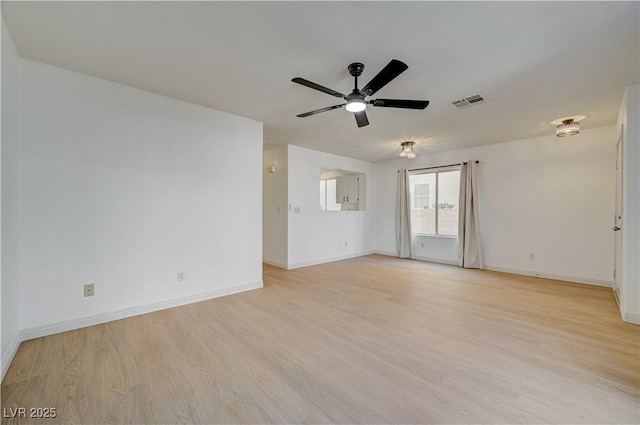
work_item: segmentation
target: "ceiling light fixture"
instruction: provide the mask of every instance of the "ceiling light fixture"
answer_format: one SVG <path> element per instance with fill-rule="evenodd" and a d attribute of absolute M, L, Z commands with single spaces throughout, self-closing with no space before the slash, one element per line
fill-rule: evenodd
<path fill-rule="evenodd" d="M 360 112 L 365 110 L 366 109 L 366 105 L 365 101 L 361 98 L 353 98 L 348 101 L 346 105 L 346 110 L 350 112 Z"/>
<path fill-rule="evenodd" d="M 579 133 L 580 126 L 579 122 L 574 121 L 574 119 L 566 119 L 561 122 L 563 123 L 556 127 L 556 137 L 563 137 L 575 135 Z"/>
<path fill-rule="evenodd" d="M 416 155 L 413 148 L 415 144 L 415 142 L 411 141 L 408 141 L 401 143 L 401 151 L 399 155 L 401 157 L 411 159 L 415 159 Z"/>

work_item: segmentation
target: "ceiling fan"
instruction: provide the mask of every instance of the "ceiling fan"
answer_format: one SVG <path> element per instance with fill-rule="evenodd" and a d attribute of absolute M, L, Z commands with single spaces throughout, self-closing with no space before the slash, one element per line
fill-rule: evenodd
<path fill-rule="evenodd" d="M 362 73 L 365 66 L 361 63 L 353 63 L 348 66 L 348 71 L 355 79 L 354 91 L 347 95 L 320 85 L 299 77 L 293 78 L 291 81 L 314 89 L 328 94 L 346 100 L 346 103 L 331 106 L 300 114 L 296 117 L 306 117 L 320 113 L 340 108 L 346 105 L 346 110 L 354 113 L 358 127 L 362 127 L 370 125 L 365 110 L 367 104 L 380 107 L 385 107 L 424 110 L 429 104 L 428 100 L 377 99 L 373 100 L 366 100 L 366 97 L 371 96 L 394 79 L 408 68 L 406 64 L 394 58 L 365 86 L 361 89 L 358 89 L 358 78 Z"/>

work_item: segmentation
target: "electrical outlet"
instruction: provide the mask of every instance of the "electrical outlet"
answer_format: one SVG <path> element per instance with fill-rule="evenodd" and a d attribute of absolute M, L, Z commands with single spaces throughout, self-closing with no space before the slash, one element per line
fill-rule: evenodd
<path fill-rule="evenodd" d="M 424 248 L 424 242 L 421 242 L 421 248 Z"/>
<path fill-rule="evenodd" d="M 534 253 L 530 253 L 529 255 L 529 259 L 532 260 L 536 259 L 535 258 L 535 254 Z"/>
<path fill-rule="evenodd" d="M 348 242 L 345 241 L 344 244 L 345 248 L 346 247 L 348 246 Z"/>
<path fill-rule="evenodd" d="M 92 283 L 90 284 L 86 284 L 83 286 L 84 292 L 84 297 L 90 297 L 94 296 L 94 284 Z"/>
<path fill-rule="evenodd" d="M 178 282 L 182 282 L 185 281 L 185 273 L 183 272 L 178 272 L 177 275 L 177 280 Z"/>

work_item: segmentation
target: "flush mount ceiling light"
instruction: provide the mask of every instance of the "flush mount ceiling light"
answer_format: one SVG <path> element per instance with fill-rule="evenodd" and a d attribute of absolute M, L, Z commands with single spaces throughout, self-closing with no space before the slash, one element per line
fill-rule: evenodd
<path fill-rule="evenodd" d="M 571 116 L 560 118 L 549 123 L 556 126 L 556 137 L 563 137 L 575 135 L 579 133 L 580 127 L 580 121 L 586 119 L 586 115 L 578 115 L 574 116 Z"/>
<path fill-rule="evenodd" d="M 401 151 L 399 155 L 401 157 L 405 158 L 412 159 L 416 157 L 416 155 L 413 148 L 415 144 L 415 142 L 411 141 L 407 141 L 402 143 L 401 144 Z"/>
<path fill-rule="evenodd" d="M 567 119 L 562 121 L 562 123 L 556 127 L 556 137 L 562 137 L 575 135 L 579 133 L 579 127 L 580 123 L 576 122 L 572 119 Z"/>

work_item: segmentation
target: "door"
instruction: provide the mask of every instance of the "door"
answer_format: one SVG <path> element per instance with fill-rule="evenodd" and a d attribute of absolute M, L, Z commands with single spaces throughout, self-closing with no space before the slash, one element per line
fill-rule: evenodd
<path fill-rule="evenodd" d="M 622 213 L 622 132 L 616 148 L 616 172 L 615 195 L 615 212 L 613 224 L 613 230 L 615 234 L 614 259 L 614 278 L 613 289 L 618 303 L 620 302 L 621 276 L 622 270 L 621 263 L 622 239 L 621 235 Z"/>

